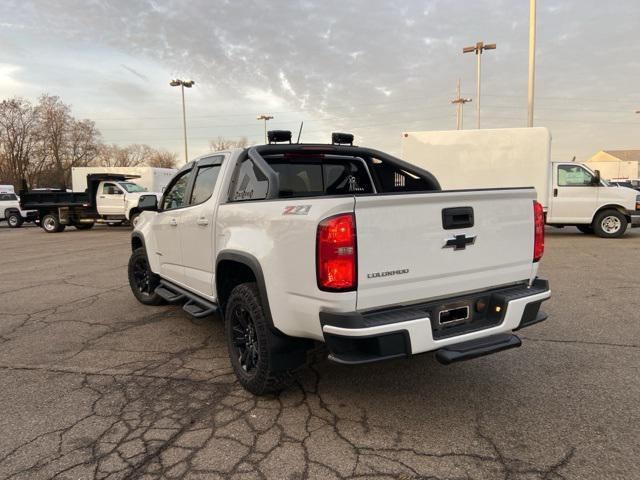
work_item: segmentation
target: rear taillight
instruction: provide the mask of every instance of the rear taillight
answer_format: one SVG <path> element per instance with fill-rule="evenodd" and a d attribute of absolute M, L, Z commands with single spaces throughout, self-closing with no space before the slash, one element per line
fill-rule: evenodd
<path fill-rule="evenodd" d="M 355 290 L 357 286 L 357 258 L 355 222 L 353 214 L 341 214 L 320 221 L 317 232 L 317 261 L 316 265 L 318 286 L 321 290 L 330 291 L 348 291 Z"/>
<path fill-rule="evenodd" d="M 538 262 L 542 258 L 544 251 L 544 218 L 543 207 L 539 202 L 535 201 L 533 202 L 534 216 L 534 242 L 533 261 Z"/>

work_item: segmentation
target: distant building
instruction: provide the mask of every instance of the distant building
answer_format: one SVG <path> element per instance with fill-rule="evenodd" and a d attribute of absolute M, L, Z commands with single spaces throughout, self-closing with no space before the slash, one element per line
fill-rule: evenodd
<path fill-rule="evenodd" d="M 585 162 L 591 169 L 600 171 L 601 177 L 605 179 L 619 178 L 634 179 L 640 178 L 640 150 L 601 150 Z"/>

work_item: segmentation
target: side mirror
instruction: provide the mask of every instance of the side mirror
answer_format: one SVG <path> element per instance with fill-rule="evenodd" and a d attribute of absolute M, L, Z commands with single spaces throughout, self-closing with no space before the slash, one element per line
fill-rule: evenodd
<path fill-rule="evenodd" d="M 138 208 L 143 211 L 158 211 L 158 203 L 156 195 L 144 195 L 139 198 Z"/>
<path fill-rule="evenodd" d="M 599 169 L 594 171 L 595 174 L 592 180 L 592 185 L 593 185 L 597 186 L 601 184 L 601 178 Z"/>

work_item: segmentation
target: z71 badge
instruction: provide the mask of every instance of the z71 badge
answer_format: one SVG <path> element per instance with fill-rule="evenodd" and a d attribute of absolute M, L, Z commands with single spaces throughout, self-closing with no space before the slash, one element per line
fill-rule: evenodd
<path fill-rule="evenodd" d="M 309 212 L 311 208 L 311 205 L 299 205 L 295 206 L 286 206 L 283 211 L 282 215 L 308 215 Z"/>

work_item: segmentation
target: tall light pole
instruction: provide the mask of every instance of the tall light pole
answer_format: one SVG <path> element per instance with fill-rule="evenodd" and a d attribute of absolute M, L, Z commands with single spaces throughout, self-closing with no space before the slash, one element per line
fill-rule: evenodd
<path fill-rule="evenodd" d="M 170 81 L 170 86 L 174 87 L 181 86 L 182 99 L 183 121 L 184 142 L 185 158 L 185 164 L 188 163 L 187 133 L 186 126 L 186 112 L 185 103 L 184 88 L 190 88 L 196 83 L 192 80 L 184 81 L 179 79 L 175 79 Z"/>
<path fill-rule="evenodd" d="M 534 95 L 535 73 L 535 57 L 536 35 L 536 0 L 530 0 L 529 43 L 529 61 L 528 94 L 528 118 L 527 127 L 533 127 L 534 115 Z"/>
<path fill-rule="evenodd" d="M 257 120 L 264 120 L 264 126 L 265 144 L 269 143 L 268 142 L 267 133 L 267 121 L 273 119 L 274 117 L 270 115 L 267 115 L 263 114 L 259 116 L 258 115 Z"/>
<path fill-rule="evenodd" d="M 456 128 L 460 131 L 463 127 L 463 108 L 465 103 L 473 101 L 472 99 L 466 98 L 461 98 L 460 85 L 460 79 L 458 79 L 457 86 L 457 97 L 450 102 L 456 105 Z"/>
<path fill-rule="evenodd" d="M 480 129 L 480 108 L 481 78 L 481 60 L 482 54 L 484 50 L 489 50 L 496 49 L 496 44 L 486 44 L 486 45 L 482 42 L 477 42 L 475 46 L 465 47 L 463 49 L 463 53 L 468 53 L 475 52 L 477 59 L 477 87 L 476 102 L 477 124 L 477 128 Z"/>

